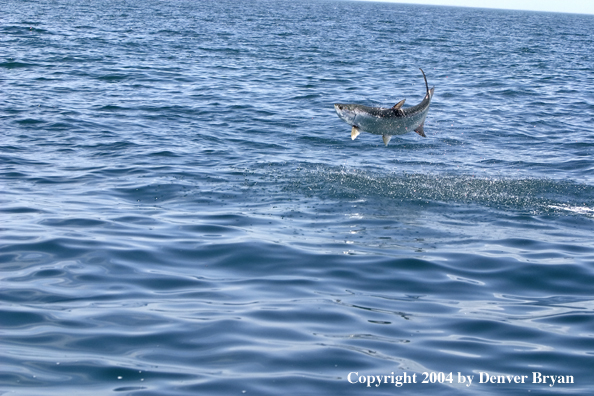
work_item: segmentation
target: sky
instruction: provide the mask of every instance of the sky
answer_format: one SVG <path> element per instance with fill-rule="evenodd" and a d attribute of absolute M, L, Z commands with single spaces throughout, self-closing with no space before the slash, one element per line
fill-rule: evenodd
<path fill-rule="evenodd" d="M 539 11 L 562 12 L 590 14 L 594 14 L 594 0 L 371 0 L 374 1 L 380 1 L 400 3 L 428 4 L 437 5 L 462 6 L 488 8 L 494 8 Z"/>

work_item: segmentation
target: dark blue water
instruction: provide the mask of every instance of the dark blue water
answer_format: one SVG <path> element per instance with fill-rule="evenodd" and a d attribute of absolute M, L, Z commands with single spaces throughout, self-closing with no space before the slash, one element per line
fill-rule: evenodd
<path fill-rule="evenodd" d="M 588 394 L 594 389 L 594 16 L 332 1 L 128 1 L 8 0 L 0 4 L 0 394 L 36 395 L 95 394 L 164 395 L 238 395 L 549 394 Z M 425 126 L 427 139 L 412 133 L 394 138 L 386 148 L 380 137 L 364 133 L 352 142 L 349 127 L 334 114 L 334 102 L 390 106 L 406 97 L 408 106 L 421 101 L 426 89 L 419 68 L 423 68 L 435 94 Z M 369 375 L 402 375 L 416 375 L 417 384 L 371 386 L 348 381 Z M 527 376 L 526 383 L 479 383 L 481 374 Z M 571 384 L 533 383 L 533 372 L 574 380 Z M 458 383 L 457 374 L 475 376 L 470 388 Z M 435 380 L 439 372 L 453 373 L 453 382 Z M 436 374 L 423 385 L 424 372 Z"/>

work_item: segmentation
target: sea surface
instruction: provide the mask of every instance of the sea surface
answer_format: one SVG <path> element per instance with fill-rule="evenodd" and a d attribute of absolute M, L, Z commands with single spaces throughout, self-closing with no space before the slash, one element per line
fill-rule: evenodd
<path fill-rule="evenodd" d="M 2 0 L 0 16 L 0 395 L 392 395 L 591 394 L 594 388 L 594 16 L 346 1 L 50 0 Z M 421 102 L 426 88 L 420 67 L 436 90 L 425 125 L 426 139 L 414 133 L 394 137 L 386 148 L 380 136 L 364 133 L 351 141 L 350 127 L 335 115 L 334 102 L 390 107 L 406 97 L 405 107 Z M 527 376 L 525 383 L 478 383 L 488 376 Z M 417 381 L 396 387 L 391 378 L 405 373 Z M 556 383 L 533 383 L 533 372 L 555 377 Z M 366 385 L 371 375 L 388 375 L 387 383 Z M 458 376 L 475 376 L 469 387 Z"/>

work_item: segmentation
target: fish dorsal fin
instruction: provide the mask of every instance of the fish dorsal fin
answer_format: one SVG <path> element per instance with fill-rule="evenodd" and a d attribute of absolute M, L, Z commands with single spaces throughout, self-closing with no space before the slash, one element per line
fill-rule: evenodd
<path fill-rule="evenodd" d="M 385 145 L 386 147 L 390 141 L 392 137 L 391 135 L 384 135 L 386 134 L 382 135 L 383 141 Z"/>
<path fill-rule="evenodd" d="M 351 132 L 351 136 L 352 140 L 355 140 L 360 133 L 360 130 L 355 126 L 353 126 Z"/>
<path fill-rule="evenodd" d="M 396 104 L 394 105 L 392 109 L 397 110 L 401 108 L 405 102 L 406 99 L 404 99 L 402 100 Z"/>
<path fill-rule="evenodd" d="M 426 136 L 424 132 L 424 121 L 419 127 L 414 130 L 416 133 L 423 137 L 427 137 Z"/>

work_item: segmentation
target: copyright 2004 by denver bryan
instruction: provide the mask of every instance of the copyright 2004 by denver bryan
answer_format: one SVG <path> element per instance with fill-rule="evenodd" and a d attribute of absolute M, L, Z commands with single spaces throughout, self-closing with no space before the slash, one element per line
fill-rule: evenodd
<path fill-rule="evenodd" d="M 496 374 L 480 371 L 469 375 L 461 372 L 421 372 L 423 373 L 392 372 L 389 374 L 379 375 L 367 374 L 354 371 L 348 374 L 347 381 L 352 384 L 367 387 L 383 387 L 390 386 L 401 387 L 411 384 L 453 384 L 464 385 L 468 387 L 475 386 L 486 386 L 496 384 L 527 384 L 553 387 L 563 385 L 574 384 L 575 380 L 573 375 L 564 375 L 545 373 L 534 371 L 527 373 L 515 375 L 513 374 Z"/>

